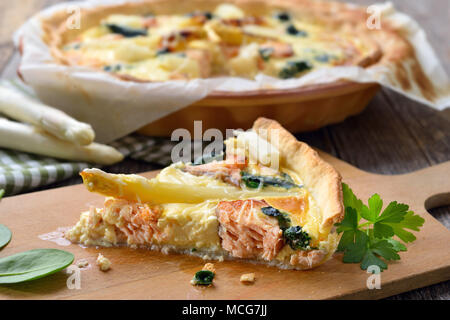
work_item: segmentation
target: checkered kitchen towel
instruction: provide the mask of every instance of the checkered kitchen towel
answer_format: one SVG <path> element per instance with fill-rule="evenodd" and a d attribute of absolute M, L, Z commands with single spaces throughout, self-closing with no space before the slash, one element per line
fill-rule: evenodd
<path fill-rule="evenodd" d="M 46 185 L 66 179 L 75 176 L 82 170 L 97 165 L 81 162 L 72 162 L 0 148 L 0 190 L 5 189 L 5 196 L 12 195 L 31 190 L 37 187 Z M 172 148 L 175 143 L 168 139 L 148 137 L 135 134 L 132 134 L 110 144 L 121 152 L 124 156 L 165 166 L 171 163 L 171 152 Z M 13 86 L 23 92 L 27 89 L 16 82 L 10 82 L 8 86 Z M 28 90 L 27 94 L 31 94 Z"/>
<path fill-rule="evenodd" d="M 46 185 L 66 179 L 75 176 L 82 170 L 97 165 L 81 162 L 70 162 L 42 156 L 0 148 L 0 189 L 5 189 L 5 196 L 12 195 L 31 190 L 37 187 Z M 165 166 L 171 163 L 171 150 L 174 143 L 167 139 L 147 137 L 138 135 L 130 135 L 110 144 L 127 157 L 138 160 L 141 160 Z"/>

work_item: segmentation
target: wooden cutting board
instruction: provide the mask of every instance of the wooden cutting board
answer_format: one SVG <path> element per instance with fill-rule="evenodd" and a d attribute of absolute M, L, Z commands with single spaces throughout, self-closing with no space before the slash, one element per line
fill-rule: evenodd
<path fill-rule="evenodd" d="M 58 248 L 70 251 L 75 255 L 75 261 L 86 258 L 91 265 L 80 273 L 81 289 L 68 289 L 66 283 L 69 275 L 63 272 L 32 282 L 14 285 L 0 286 L 0 299 L 223 299 L 328 299 L 333 298 L 378 299 L 450 279 L 450 231 L 425 211 L 425 205 L 429 208 L 450 203 L 450 161 L 433 167 L 407 174 L 390 176 L 367 173 L 324 153 L 320 154 L 341 172 L 344 181 L 350 185 L 359 197 L 366 200 L 373 193 L 378 192 L 385 202 L 396 200 L 410 205 L 411 209 L 425 218 L 425 223 L 415 242 L 408 245 L 408 251 L 401 253 L 401 261 L 389 263 L 389 269 L 381 273 L 381 289 L 368 290 L 366 284 L 369 274 L 359 268 L 359 264 L 343 264 L 341 254 L 337 254 L 328 262 L 314 270 L 306 271 L 279 270 L 273 267 L 230 261 L 216 263 L 217 275 L 213 287 L 203 288 L 190 285 L 190 281 L 196 271 L 200 270 L 204 263 L 200 258 L 178 255 L 167 255 L 143 249 L 136 250 L 127 248 L 85 248 L 72 244 L 64 246 L 38 238 L 40 236 L 74 224 L 82 211 L 93 205 L 101 205 L 104 200 L 101 196 L 87 192 L 82 185 L 78 185 L 6 198 L 0 203 L 0 223 L 7 225 L 13 232 L 12 242 L 0 252 L 0 257 L 35 248 Z M 99 251 L 112 261 L 112 269 L 105 273 L 98 270 L 95 261 Z M 253 285 L 240 284 L 240 274 L 254 272 L 257 279 Z M 156 172 L 142 174 L 151 178 Z"/>

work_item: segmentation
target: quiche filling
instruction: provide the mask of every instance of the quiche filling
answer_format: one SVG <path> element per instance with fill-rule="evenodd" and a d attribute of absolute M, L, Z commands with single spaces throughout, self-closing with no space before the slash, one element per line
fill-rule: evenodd
<path fill-rule="evenodd" d="M 68 63 L 101 69 L 124 78 L 146 81 L 161 81 L 173 79 L 189 79 L 222 76 L 237 76 L 252 79 L 259 73 L 283 79 L 295 78 L 317 68 L 359 64 L 362 57 L 366 56 L 372 48 L 372 43 L 357 37 L 347 29 L 338 30 L 324 21 L 309 19 L 307 15 L 301 17 L 293 13 L 272 8 L 266 10 L 265 14 L 250 12 L 231 4 L 221 4 L 211 11 L 196 11 L 184 14 L 150 14 L 136 15 L 112 14 L 101 19 L 98 24 L 82 32 L 73 39 L 61 44 L 62 53 Z"/>
<path fill-rule="evenodd" d="M 321 228 L 322 213 L 314 198 L 297 173 L 284 167 L 275 168 L 251 160 L 262 156 L 253 154 L 252 148 L 244 147 L 257 133 L 246 132 L 226 141 L 226 149 L 223 153 L 202 158 L 192 163 L 176 163 L 164 169 L 154 178 L 150 180 L 134 175 L 111 175 L 96 169 L 88 169 L 81 174 L 88 189 L 107 196 L 102 209 L 93 208 L 81 214 L 80 221 L 64 235 L 69 240 L 87 245 L 113 246 L 123 244 L 136 247 L 143 246 L 163 250 L 195 254 L 207 259 L 240 258 L 264 261 L 305 270 L 323 261 L 333 253 L 336 246 L 337 236 L 327 228 Z M 279 156 L 276 148 L 270 145 L 272 155 Z M 234 145 L 238 148 L 229 148 Z"/>

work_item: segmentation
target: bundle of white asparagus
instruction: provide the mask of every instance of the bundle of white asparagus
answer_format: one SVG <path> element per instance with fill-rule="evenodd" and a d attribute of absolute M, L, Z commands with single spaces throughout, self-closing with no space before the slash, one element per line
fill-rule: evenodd
<path fill-rule="evenodd" d="M 33 100 L 20 93 L 6 87 L 0 84 L 0 114 L 20 122 L 13 121 L 0 117 L 0 147 L 74 161 L 81 161 L 107 165 L 123 160 L 123 155 L 112 147 L 93 142 L 95 137 L 95 133 L 90 125 L 76 120 L 59 110 Z"/>

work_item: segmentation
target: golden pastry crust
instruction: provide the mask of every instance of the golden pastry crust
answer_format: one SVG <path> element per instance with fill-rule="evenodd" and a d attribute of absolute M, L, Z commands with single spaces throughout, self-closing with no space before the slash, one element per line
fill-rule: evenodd
<path fill-rule="evenodd" d="M 322 219 L 320 227 L 320 231 L 326 234 L 332 231 L 333 225 L 341 221 L 344 216 L 342 181 L 341 175 L 328 163 L 321 158 L 316 151 L 304 142 L 299 141 L 276 121 L 265 118 L 260 118 L 255 121 L 252 129 L 256 132 L 263 130 L 267 130 L 267 134 L 260 135 L 273 145 L 278 148 L 280 155 L 280 166 L 292 170 L 298 174 L 302 180 L 305 186 L 314 198 L 322 213 Z M 316 267 L 327 261 L 332 256 L 336 249 L 337 243 L 335 240 L 334 243 L 330 243 L 329 251 L 319 250 L 314 250 L 294 252 L 286 257 L 283 261 L 284 265 L 292 265 L 297 269 L 304 270 Z M 328 238 L 327 242 L 333 242 L 332 238 Z M 276 134 L 272 134 L 275 130 Z"/>
<path fill-rule="evenodd" d="M 305 185 L 316 201 L 321 210 L 322 214 L 321 230 L 328 232 L 334 224 L 341 221 L 344 215 L 342 185 L 342 180 L 340 174 L 329 164 L 319 157 L 317 152 L 303 142 L 299 141 L 276 121 L 264 118 L 260 118 L 255 121 L 252 129 L 256 132 L 262 129 L 267 131 L 267 135 L 260 135 L 266 137 L 269 142 L 279 149 L 280 155 L 281 166 L 294 171 L 300 176 Z M 276 131 L 276 136 L 270 133 Z"/>

